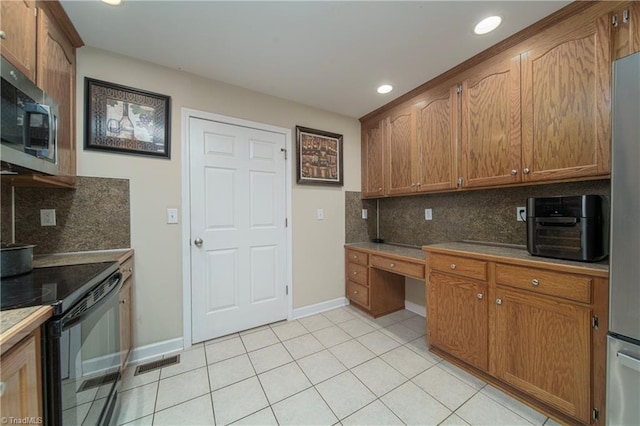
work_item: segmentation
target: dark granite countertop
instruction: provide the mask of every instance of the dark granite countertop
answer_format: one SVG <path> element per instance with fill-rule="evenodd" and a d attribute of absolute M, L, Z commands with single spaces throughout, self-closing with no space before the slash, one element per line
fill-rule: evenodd
<path fill-rule="evenodd" d="M 389 254 L 411 258 L 415 258 L 424 262 L 425 258 L 425 252 L 418 247 L 388 243 L 379 244 L 370 242 L 362 242 L 358 243 L 353 243 L 345 244 L 345 247 L 361 248 L 373 252 L 378 252 L 382 254 Z"/>
<path fill-rule="evenodd" d="M 452 250 L 481 255 L 487 257 L 493 257 L 499 260 L 498 258 L 507 258 L 535 263 L 542 263 L 560 265 L 593 271 L 599 275 L 608 275 L 609 269 L 608 260 L 592 263 L 533 256 L 529 254 L 525 247 L 516 245 L 475 242 L 450 242 L 423 246 L 423 249 Z"/>
<path fill-rule="evenodd" d="M 55 266 L 62 266 L 91 263 L 114 262 L 121 262 L 125 260 L 133 254 L 133 249 L 119 249 L 115 250 L 86 251 L 82 252 L 59 253 L 34 256 L 33 261 L 34 268 L 50 267 Z"/>
<path fill-rule="evenodd" d="M 4 353 L 21 340 L 37 327 L 38 327 L 50 317 L 52 309 L 50 306 L 36 306 L 10 310 L 0 312 L 0 353 Z"/>

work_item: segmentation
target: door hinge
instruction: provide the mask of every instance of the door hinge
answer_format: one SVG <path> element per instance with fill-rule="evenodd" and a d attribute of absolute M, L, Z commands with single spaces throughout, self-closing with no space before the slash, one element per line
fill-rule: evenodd
<path fill-rule="evenodd" d="M 457 94 L 461 94 L 463 90 L 463 88 L 461 84 L 458 84 L 457 87 L 456 92 Z"/>
<path fill-rule="evenodd" d="M 613 15 L 612 18 L 612 22 L 611 22 L 613 27 L 616 28 L 618 27 L 618 17 L 617 15 Z"/>
<path fill-rule="evenodd" d="M 37 17 L 38 15 L 38 8 L 36 8 L 38 7 L 34 8 L 34 16 Z"/>
<path fill-rule="evenodd" d="M 599 320 L 597 315 L 593 315 L 595 316 L 592 316 L 592 328 L 594 329 L 598 329 L 599 325 Z"/>
<path fill-rule="evenodd" d="M 285 228 L 288 227 L 288 218 L 285 218 Z"/>
<path fill-rule="evenodd" d="M 287 149 L 283 148 L 282 147 L 280 151 L 283 152 L 284 152 L 284 159 L 287 160 Z"/>
<path fill-rule="evenodd" d="M 286 291 L 286 295 L 290 294 L 289 293 L 288 285 L 285 286 Z"/>
<path fill-rule="evenodd" d="M 599 410 L 597 408 L 593 408 L 592 413 L 592 417 L 593 421 L 598 421 L 599 419 Z"/>
<path fill-rule="evenodd" d="M 623 23 L 628 24 L 629 22 L 629 10 L 624 10 L 623 13 Z"/>
<path fill-rule="evenodd" d="M 463 178 L 461 177 L 459 177 L 457 181 L 457 187 L 462 187 L 463 185 Z"/>

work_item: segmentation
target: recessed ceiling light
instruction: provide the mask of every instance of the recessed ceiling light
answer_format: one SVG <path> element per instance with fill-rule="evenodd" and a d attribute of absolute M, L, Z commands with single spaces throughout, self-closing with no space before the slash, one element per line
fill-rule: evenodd
<path fill-rule="evenodd" d="M 476 35 L 482 35 L 490 32 L 494 30 L 501 24 L 502 20 L 501 16 L 490 16 L 482 20 L 475 26 L 474 31 Z"/>
<path fill-rule="evenodd" d="M 385 94 L 390 92 L 394 89 L 393 88 L 391 85 L 385 84 L 378 87 L 377 92 L 381 94 Z"/>
<path fill-rule="evenodd" d="M 116 6 L 121 4 L 122 2 L 122 0 L 100 0 L 103 2 L 110 5 Z"/>

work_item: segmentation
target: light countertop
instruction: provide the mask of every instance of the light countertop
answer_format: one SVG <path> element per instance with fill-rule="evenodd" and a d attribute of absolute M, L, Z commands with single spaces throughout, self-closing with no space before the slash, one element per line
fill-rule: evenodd
<path fill-rule="evenodd" d="M 34 268 L 61 266 L 92 263 L 109 262 L 119 262 L 121 263 L 133 254 L 133 249 L 118 249 L 116 250 L 86 251 L 82 252 L 61 253 L 40 255 L 34 256 L 33 261 Z"/>
<path fill-rule="evenodd" d="M 378 252 L 382 254 L 389 254 L 411 258 L 415 258 L 424 262 L 425 258 L 425 252 L 420 249 L 420 247 L 416 247 L 401 245 L 396 245 L 392 243 L 386 243 L 380 244 L 369 242 L 361 242 L 357 243 L 350 243 L 345 245 L 345 247 L 359 248 L 367 250 L 371 252 Z"/>
<path fill-rule="evenodd" d="M 35 306 L 24 308 L 14 309 L 0 312 L 0 352 L 4 353 L 52 316 L 52 308 L 49 306 Z"/>

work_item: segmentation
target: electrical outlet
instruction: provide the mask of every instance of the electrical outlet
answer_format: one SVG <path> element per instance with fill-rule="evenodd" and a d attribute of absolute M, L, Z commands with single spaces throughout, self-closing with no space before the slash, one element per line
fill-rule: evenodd
<path fill-rule="evenodd" d="M 324 218 L 324 210 L 322 209 L 317 209 L 316 216 L 317 220 L 323 220 Z"/>
<path fill-rule="evenodd" d="M 432 220 L 432 209 L 425 209 L 425 220 L 428 221 Z"/>
<path fill-rule="evenodd" d="M 41 226 L 56 226 L 56 218 L 55 209 L 42 209 L 40 210 L 41 222 Z"/>
<path fill-rule="evenodd" d="M 367 219 L 368 217 L 368 213 L 367 209 L 362 209 L 362 219 Z"/>
<path fill-rule="evenodd" d="M 177 224 L 178 222 L 178 209 L 176 208 L 168 208 L 167 211 L 167 223 L 170 224 Z"/>
<path fill-rule="evenodd" d="M 517 207 L 516 210 L 516 220 L 520 222 L 526 222 L 526 207 Z"/>

